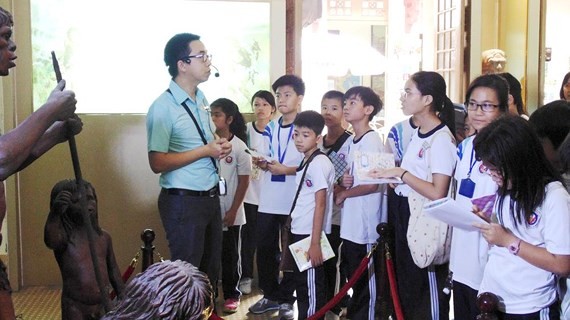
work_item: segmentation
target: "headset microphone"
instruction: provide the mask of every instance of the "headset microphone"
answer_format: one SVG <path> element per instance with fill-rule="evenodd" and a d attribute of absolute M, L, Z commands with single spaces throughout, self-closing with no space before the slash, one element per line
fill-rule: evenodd
<path fill-rule="evenodd" d="M 215 77 L 219 77 L 220 75 L 219 70 L 218 72 L 218 68 L 213 65 L 210 66 L 215 69 L 216 72 L 214 74 Z"/>

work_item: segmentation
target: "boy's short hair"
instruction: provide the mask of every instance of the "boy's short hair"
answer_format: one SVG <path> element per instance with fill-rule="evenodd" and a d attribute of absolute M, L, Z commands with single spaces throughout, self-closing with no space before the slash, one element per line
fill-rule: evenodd
<path fill-rule="evenodd" d="M 305 127 L 311 129 L 317 136 L 321 134 L 323 129 L 325 125 L 325 121 L 323 116 L 319 113 L 315 111 L 310 110 L 308 111 L 304 111 L 297 114 L 295 119 L 293 123 L 295 127 Z"/>
<path fill-rule="evenodd" d="M 529 121 L 534 127 L 540 139 L 541 138 L 548 138 L 556 150 L 559 147 L 570 131 L 570 102 L 563 100 L 555 100 L 539 108 L 530 115 Z"/>
<path fill-rule="evenodd" d="M 341 103 L 344 103 L 344 93 L 340 92 L 342 91 L 334 90 L 329 90 L 331 91 L 327 91 L 322 97 L 322 100 L 327 99 L 337 99 L 341 101 Z"/>
<path fill-rule="evenodd" d="M 288 75 L 284 75 L 279 78 L 272 84 L 272 88 L 275 93 L 279 87 L 286 86 L 291 86 L 297 95 L 304 95 L 305 93 L 305 85 L 304 81 L 298 76 L 289 74 Z"/>
<path fill-rule="evenodd" d="M 356 86 L 349 89 L 344 95 L 344 100 L 348 100 L 349 98 L 356 97 L 360 97 L 365 106 L 369 105 L 373 106 L 373 112 L 369 116 L 369 121 L 371 121 L 376 114 L 382 109 L 383 103 L 378 95 L 371 88 L 363 86 Z"/>

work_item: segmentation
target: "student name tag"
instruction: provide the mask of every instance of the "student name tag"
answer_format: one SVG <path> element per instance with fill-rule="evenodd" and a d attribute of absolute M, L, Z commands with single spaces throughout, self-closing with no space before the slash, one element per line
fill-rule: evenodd
<path fill-rule="evenodd" d="M 276 182 L 285 182 L 286 180 L 286 176 L 284 175 L 272 175 L 271 177 L 271 181 Z"/>
<path fill-rule="evenodd" d="M 459 193 L 460 194 L 468 198 L 472 198 L 474 193 L 475 185 L 475 183 L 469 178 L 465 179 L 462 179 L 460 184 Z"/>

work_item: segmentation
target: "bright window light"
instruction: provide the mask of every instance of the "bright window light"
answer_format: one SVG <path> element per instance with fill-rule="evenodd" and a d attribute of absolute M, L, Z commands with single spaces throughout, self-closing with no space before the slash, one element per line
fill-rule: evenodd
<path fill-rule="evenodd" d="M 116 114 L 121 113 L 146 113 L 153 100 L 168 87 L 170 77 L 163 60 L 163 51 L 166 43 L 174 34 L 187 32 L 199 35 L 213 58 L 212 62 L 219 70 L 220 78 L 212 77 L 200 86 L 210 102 L 221 97 L 229 98 L 239 106 L 242 112 L 251 112 L 250 98 L 257 90 L 270 88 L 270 6 L 269 2 L 248 1 L 132 0 L 110 0 L 88 1 L 66 0 L 31 0 L 32 15 L 33 75 L 34 107 L 38 108 L 45 100 L 56 83 L 51 61 L 51 51 L 56 51 L 62 74 L 69 88 L 76 92 L 78 113 Z"/>

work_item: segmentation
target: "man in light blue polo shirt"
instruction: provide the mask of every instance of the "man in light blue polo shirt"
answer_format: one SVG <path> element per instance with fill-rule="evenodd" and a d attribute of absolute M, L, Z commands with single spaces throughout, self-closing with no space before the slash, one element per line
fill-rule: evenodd
<path fill-rule="evenodd" d="M 152 171 L 161 174 L 159 182 L 162 188 L 158 200 L 158 206 L 162 222 L 166 232 L 171 260 L 179 259 L 191 263 L 207 274 L 212 284 L 216 284 L 220 268 L 221 256 L 222 227 L 219 197 L 218 159 L 227 156 L 231 150 L 231 144 L 225 139 L 216 139 L 214 132 L 215 128 L 207 109 L 208 103 L 202 91 L 197 88 L 200 83 L 207 81 L 211 73 L 211 58 L 199 36 L 188 33 L 176 35 L 169 40 L 164 50 L 164 60 L 172 77 L 169 88 L 156 99 L 149 109 L 147 116 L 148 157 Z"/>

